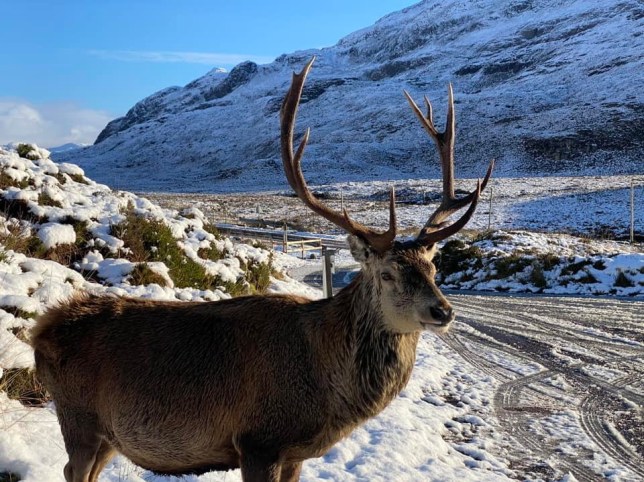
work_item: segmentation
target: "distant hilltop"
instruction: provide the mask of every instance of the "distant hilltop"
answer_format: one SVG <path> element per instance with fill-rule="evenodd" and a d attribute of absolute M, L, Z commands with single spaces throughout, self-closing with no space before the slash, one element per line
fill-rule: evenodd
<path fill-rule="evenodd" d="M 406 88 L 420 103 L 424 94 L 432 100 L 438 126 L 444 122 L 448 82 L 454 85 L 457 121 L 456 158 L 460 177 L 483 176 L 482 168 L 491 157 L 497 160 L 496 176 L 524 176 L 641 173 L 644 141 L 644 97 L 639 80 L 644 70 L 644 7 L 639 0 L 608 2 L 604 0 L 484 0 L 465 2 L 427 0 L 384 17 L 373 25 L 345 37 L 333 47 L 300 51 L 278 57 L 273 63 L 262 65 L 244 61 L 228 73 L 216 69 L 183 87 L 169 87 L 140 101 L 124 116 L 109 123 L 92 147 L 55 153 L 55 158 L 80 164 L 95 180 L 135 190 L 211 191 L 285 188 L 278 147 L 279 127 L 278 112 L 293 71 L 299 71 L 312 55 L 318 57 L 306 85 L 298 120 L 298 133 L 311 126 L 311 138 L 304 159 L 306 174 L 312 184 L 340 181 L 438 177 L 438 162 L 432 145 L 410 110 L 401 92 Z"/>

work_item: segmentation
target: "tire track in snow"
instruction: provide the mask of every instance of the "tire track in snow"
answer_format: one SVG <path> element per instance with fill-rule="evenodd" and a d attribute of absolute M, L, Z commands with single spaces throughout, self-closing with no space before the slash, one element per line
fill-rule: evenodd
<path fill-rule="evenodd" d="M 498 418 L 505 430 L 526 449 L 554 470 L 569 471 L 579 480 L 596 480 L 600 475 L 581 463 L 582 453 L 574 457 L 559 453 L 554 459 L 546 441 L 530 429 L 530 422 L 540 415 L 547 415 L 559 409 L 555 407 L 526 405 L 521 399 L 522 391 L 552 375 L 559 373 L 582 386 L 592 385 L 593 389 L 587 396 L 579 395 L 579 421 L 581 428 L 605 454 L 640 477 L 644 477 L 644 461 L 609 423 L 601 417 L 602 409 L 610 398 L 620 394 L 641 405 L 644 401 L 643 396 L 628 389 L 627 385 L 642 378 L 642 366 L 635 363 L 641 361 L 644 353 L 641 342 L 644 326 L 626 323 L 626 327 L 619 326 L 620 314 L 626 312 L 625 319 L 636 320 L 636 313 L 643 308 L 641 303 L 571 298 L 488 297 L 459 295 L 452 298 L 464 326 L 457 325 L 445 341 L 469 363 L 502 382 L 495 395 L 494 400 Z M 547 370 L 508 380 L 508 370 L 485 358 L 485 348 L 505 352 L 515 358 L 540 363 Z M 623 366 L 634 372 L 611 383 L 581 369 L 588 365 L 602 365 L 620 361 L 629 361 Z M 553 350 L 560 348 L 581 362 L 570 364 L 555 356 Z M 480 350 L 466 346 L 464 338 L 474 344 L 483 345 Z"/>

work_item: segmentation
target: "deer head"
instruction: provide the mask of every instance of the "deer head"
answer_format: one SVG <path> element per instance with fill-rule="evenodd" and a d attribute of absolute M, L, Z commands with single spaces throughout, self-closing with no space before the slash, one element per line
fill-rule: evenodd
<path fill-rule="evenodd" d="M 395 194 L 392 187 L 389 199 L 389 228 L 382 233 L 358 223 L 351 218 L 346 210 L 339 212 L 328 207 L 313 195 L 307 185 L 301 170 L 302 157 L 309 138 L 310 130 L 306 131 L 297 149 L 293 149 L 294 128 L 297 110 L 306 78 L 316 58 L 312 58 L 299 74 L 294 73 L 291 86 L 283 102 L 281 112 L 281 148 L 283 164 L 287 180 L 300 199 L 313 211 L 347 232 L 352 255 L 362 266 L 360 281 L 370 288 L 373 303 L 378 305 L 385 328 L 394 333 L 406 333 L 426 329 L 442 332 L 446 331 L 454 316 L 452 307 L 435 283 L 436 270 L 433 261 L 437 243 L 456 233 L 464 227 L 475 211 L 481 193 L 489 180 L 493 167 L 492 161 L 484 178 L 470 194 L 459 198 L 455 197 L 454 180 L 454 139 L 455 123 L 453 93 L 450 85 L 446 128 L 444 132 L 439 132 L 434 125 L 431 102 L 425 97 L 428 114 L 424 115 L 408 93 L 404 93 L 414 112 L 438 148 L 443 180 L 443 191 L 442 202 L 429 218 L 414 240 L 396 241 L 396 223 Z M 450 224 L 446 221 L 452 214 L 467 206 L 468 210 L 457 220 Z"/>

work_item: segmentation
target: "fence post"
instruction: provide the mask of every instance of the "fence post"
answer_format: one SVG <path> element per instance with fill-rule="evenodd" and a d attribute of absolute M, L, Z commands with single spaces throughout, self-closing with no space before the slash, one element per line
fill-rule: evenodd
<path fill-rule="evenodd" d="M 493 188 L 494 187 L 490 186 L 489 191 L 490 191 L 489 204 L 489 208 L 488 227 L 488 231 L 491 230 L 492 210 L 493 189 Z"/>
<path fill-rule="evenodd" d="M 323 263 L 322 268 L 323 293 L 325 298 L 331 298 L 333 295 L 332 270 L 332 266 L 333 256 L 335 254 L 335 250 L 322 246 L 322 259 Z"/>
<path fill-rule="evenodd" d="M 285 254 L 288 253 L 288 243 L 287 226 L 286 222 L 284 222 L 283 241 L 283 251 Z"/>
<path fill-rule="evenodd" d="M 631 177 L 630 201 L 630 243 L 633 244 L 634 242 L 634 181 Z"/>

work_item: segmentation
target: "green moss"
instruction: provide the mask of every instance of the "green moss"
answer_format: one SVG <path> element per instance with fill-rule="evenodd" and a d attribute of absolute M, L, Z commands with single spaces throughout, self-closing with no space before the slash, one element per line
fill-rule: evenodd
<path fill-rule="evenodd" d="M 211 243 L 210 247 L 206 248 L 199 248 L 197 253 L 200 258 L 215 261 L 221 260 L 224 256 L 224 252 L 219 250 L 214 243 Z"/>
<path fill-rule="evenodd" d="M 169 227 L 159 220 L 149 219 L 136 215 L 130 208 L 125 214 L 126 219 L 117 225 L 111 226 L 111 234 L 122 240 L 129 251 L 123 253 L 125 257 L 135 262 L 158 261 L 165 263 L 169 270 L 169 275 L 176 287 L 183 288 L 187 287 L 203 289 L 212 289 L 215 281 L 213 277 L 207 275 L 203 266 L 188 258 L 179 246 Z"/>
<path fill-rule="evenodd" d="M 258 293 L 264 293 L 270 285 L 270 278 L 273 270 L 272 261 L 267 262 L 269 263 L 251 263 L 246 270 L 246 278 L 251 287 L 253 292 Z"/>
<path fill-rule="evenodd" d="M 562 268 L 561 275 L 574 275 L 580 271 L 586 266 L 590 264 L 590 260 L 580 260 L 582 261 L 572 263 Z M 575 258 L 569 258 L 569 262 L 570 261 Z"/>
<path fill-rule="evenodd" d="M 483 255 L 480 249 L 475 246 L 469 246 L 461 240 L 451 240 L 445 243 L 434 260 L 437 270 L 443 276 L 448 276 L 451 274 L 463 271 L 471 267 L 476 268 L 482 267 L 482 261 Z"/>
<path fill-rule="evenodd" d="M 271 263 L 252 263 L 249 267 L 240 261 L 242 269 L 246 271 L 246 275 L 232 282 L 207 274 L 204 266 L 187 257 L 173 236 L 170 228 L 160 221 L 137 215 L 131 206 L 124 212 L 125 220 L 117 225 L 112 226 L 110 234 L 122 240 L 128 249 L 121 254 L 134 262 L 142 263 L 130 282 L 147 284 L 152 278 L 149 267 L 145 268 L 145 262 L 158 261 L 165 263 L 169 270 L 169 275 L 176 287 L 183 288 L 187 287 L 201 289 L 221 289 L 233 296 L 245 295 L 256 292 L 263 293 L 270 284 Z M 212 243 L 209 248 L 200 248 L 197 254 L 203 259 L 218 261 L 224 258 L 226 253 L 221 251 Z M 218 238 L 221 237 L 214 226 L 207 225 L 203 228 Z"/>
<path fill-rule="evenodd" d="M 211 234 L 215 237 L 215 239 L 219 240 L 223 239 L 223 237 L 217 228 L 212 224 L 206 223 L 208 224 L 204 224 L 203 229 L 205 231 Z"/>
<path fill-rule="evenodd" d="M 532 271 L 530 274 L 530 280 L 533 285 L 538 288 L 543 289 L 548 287 L 547 280 L 544 273 L 544 267 L 539 261 L 535 261 L 532 266 Z"/>
<path fill-rule="evenodd" d="M 497 259 L 494 265 L 496 270 L 496 274 L 491 279 L 501 279 L 510 277 L 525 270 L 525 268 L 532 263 L 531 259 L 516 253 L 513 253 L 508 256 Z"/>
<path fill-rule="evenodd" d="M 162 287 L 167 286 L 167 280 L 160 274 L 153 270 L 145 263 L 140 263 L 135 266 L 128 279 L 131 285 L 143 285 L 156 284 Z"/>
<path fill-rule="evenodd" d="M 38 204 L 42 206 L 48 206 L 62 208 L 62 204 L 59 201 L 55 200 L 45 193 L 40 193 L 38 197 Z"/>
<path fill-rule="evenodd" d="M 250 294 L 251 290 L 250 291 L 249 285 L 243 278 L 239 278 L 236 282 L 228 282 L 230 281 L 223 282 L 216 276 L 212 281 L 212 287 L 222 289 L 233 297 L 241 296 Z"/>
<path fill-rule="evenodd" d="M 14 306 L 1 306 L 0 304 L 0 309 L 4 310 L 4 311 L 13 315 L 13 316 L 25 319 L 32 319 L 37 316 L 37 312 L 31 312 L 23 310 Z"/>

